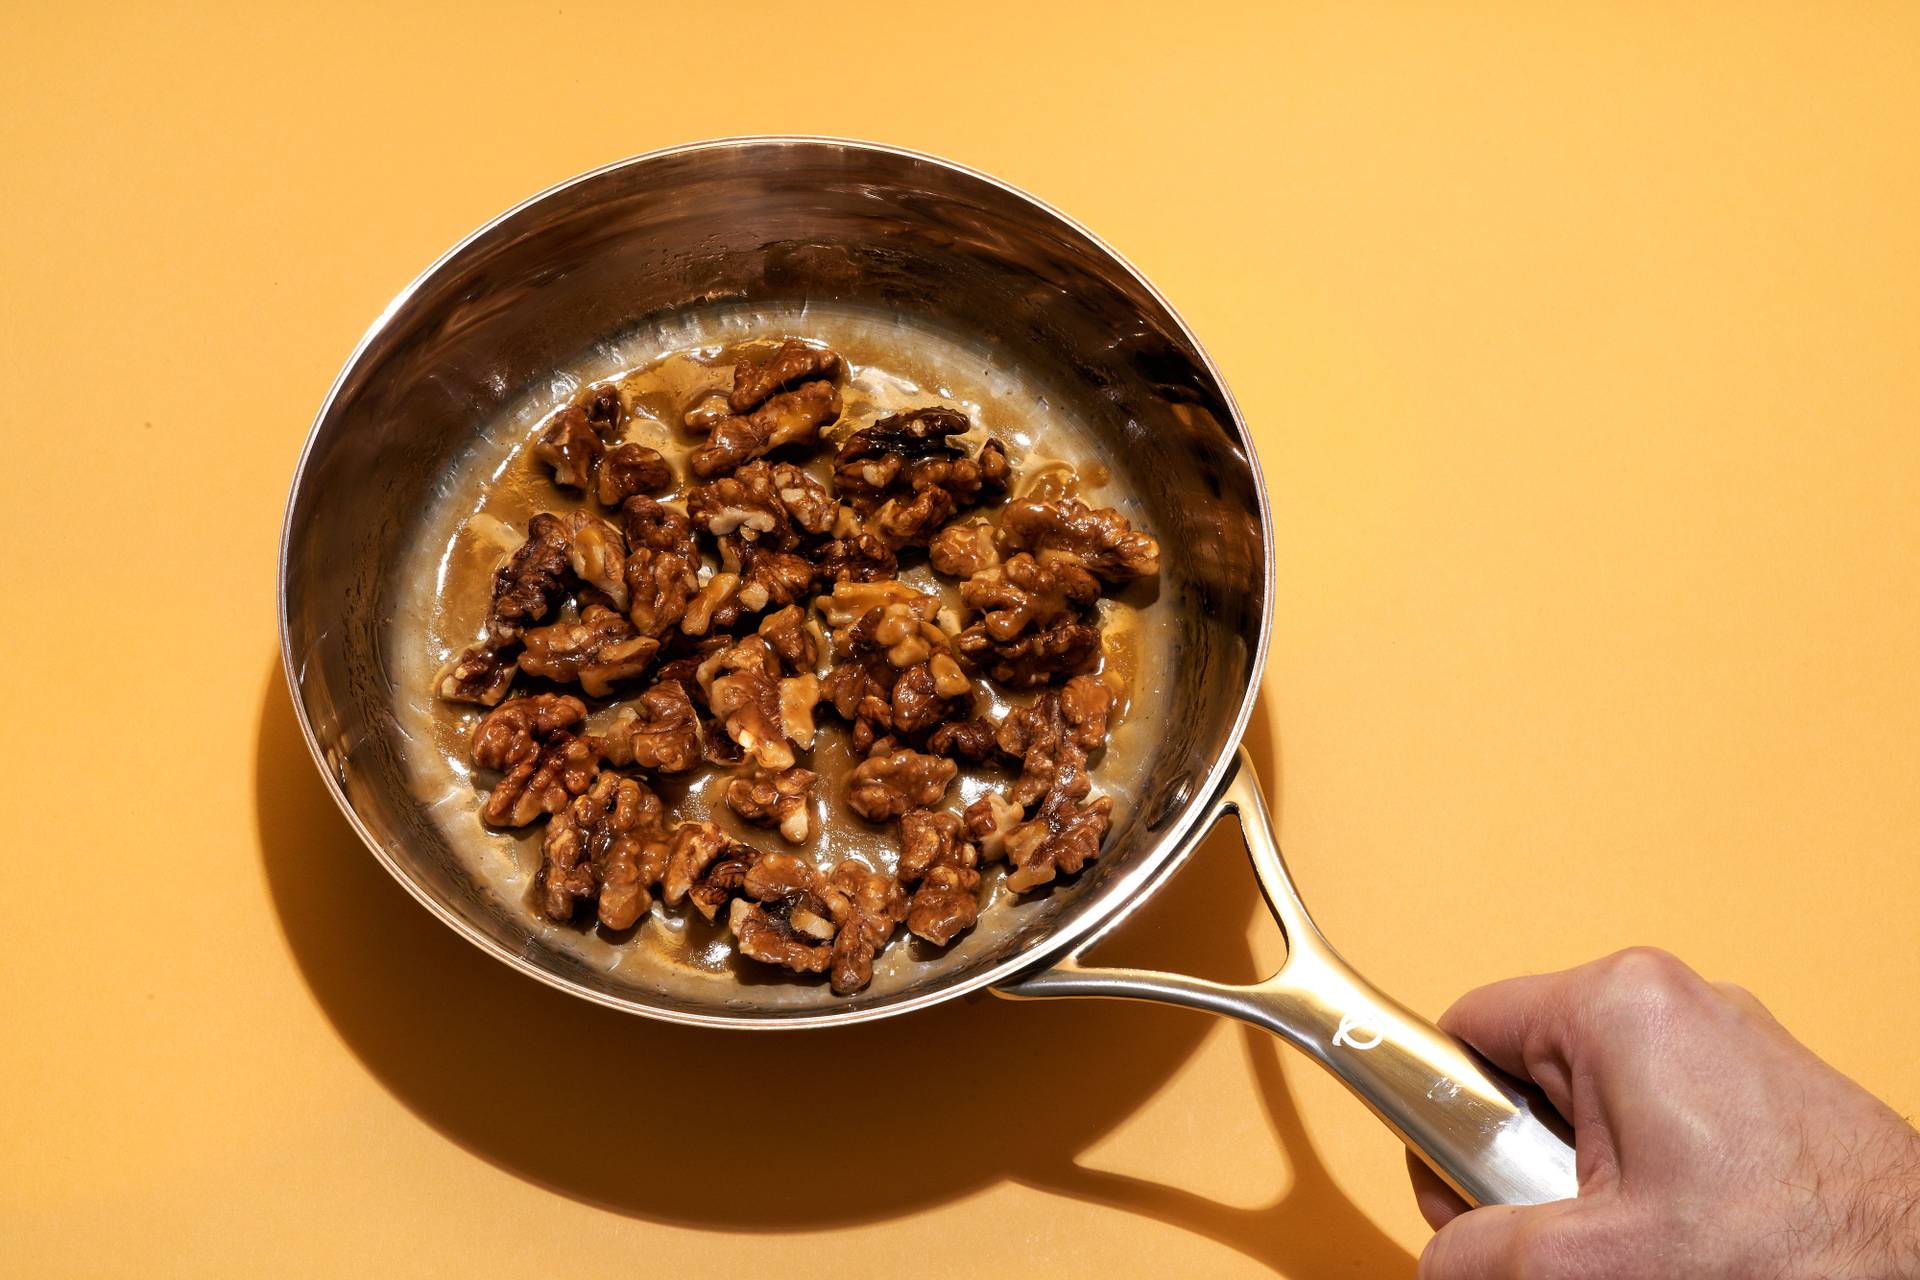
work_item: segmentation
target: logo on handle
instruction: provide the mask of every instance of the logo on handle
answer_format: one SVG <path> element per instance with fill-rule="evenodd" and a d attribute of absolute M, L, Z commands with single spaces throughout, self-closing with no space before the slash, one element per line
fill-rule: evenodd
<path fill-rule="evenodd" d="M 1331 1043 L 1336 1047 L 1343 1046 L 1364 1052 L 1375 1048 L 1383 1041 L 1383 1032 L 1351 1013 L 1343 1015 Z"/>

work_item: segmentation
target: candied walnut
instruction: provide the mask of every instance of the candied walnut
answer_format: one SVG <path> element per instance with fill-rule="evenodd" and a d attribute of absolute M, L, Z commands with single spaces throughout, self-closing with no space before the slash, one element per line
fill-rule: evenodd
<path fill-rule="evenodd" d="M 894 684 L 890 699 L 890 723 L 894 733 L 917 739 L 966 711 L 965 695 L 971 688 L 964 676 L 960 677 L 960 695 L 942 695 L 940 684 L 929 663 L 921 663 L 902 671 Z M 958 669 L 949 657 L 940 655 L 934 660 L 951 666 L 957 675 Z"/>
<path fill-rule="evenodd" d="M 796 542 L 789 517 L 775 490 L 770 469 L 757 463 L 732 476 L 723 476 L 692 487 L 686 495 L 689 519 L 696 528 L 719 539 L 735 534 L 743 541 L 765 540 L 775 548 L 788 549 Z"/>
<path fill-rule="evenodd" d="M 631 496 L 660 493 L 673 485 L 674 475 L 671 466 L 656 449 L 634 442 L 618 444 L 608 450 L 600 462 L 596 475 L 595 494 L 601 505 L 617 509 Z"/>
<path fill-rule="evenodd" d="M 760 612 L 770 607 L 786 607 L 804 598 L 812 583 L 813 565 L 791 552 L 774 551 L 750 545 L 743 550 L 739 588 L 733 600 L 740 616 Z M 716 620 L 719 626 L 729 627 L 738 623 L 739 616 Z"/>
<path fill-rule="evenodd" d="M 1067 498 L 1048 501 L 1027 498 L 1010 502 L 1001 515 L 998 539 L 1002 551 L 1061 551 L 1077 557 L 1089 571 L 1106 583 L 1118 584 L 1158 573 L 1159 544 L 1151 535 L 1133 530 L 1127 519 L 1112 508 L 1094 509 L 1075 499 Z"/>
<path fill-rule="evenodd" d="M 983 762 L 994 753 L 996 746 L 996 725 L 990 720 L 976 718 L 965 720 L 956 720 L 940 725 L 927 738 L 927 749 L 930 753 L 975 763 Z"/>
<path fill-rule="evenodd" d="M 817 576 L 822 583 L 852 582 L 867 583 L 895 577 L 898 571 L 897 557 L 892 547 L 875 535 L 863 532 L 846 537 L 836 538 L 824 544 L 816 554 L 814 563 Z"/>
<path fill-rule="evenodd" d="M 582 611 L 578 622 L 563 622 L 529 630 L 524 637 L 525 649 L 520 659 L 520 668 L 532 675 L 560 682 L 578 682 L 589 696 L 602 697 L 610 693 L 614 682 L 633 678 L 645 672 L 658 650 L 659 642 L 651 637 L 639 635 L 625 616 L 605 606 L 591 605 Z"/>
<path fill-rule="evenodd" d="M 587 790 L 599 765 L 595 745 L 572 731 L 587 714 L 583 702 L 567 695 L 544 694 L 509 700 L 487 714 L 477 726 L 471 744 L 475 764 L 505 774 L 492 791 L 481 813 L 486 822 L 498 826 L 524 826 L 543 814 L 559 814 L 574 798 Z"/>
<path fill-rule="evenodd" d="M 896 733 L 916 741 L 945 721 L 966 715 L 973 687 L 952 653 L 945 632 L 928 620 L 938 608 L 938 601 L 894 582 L 859 584 L 841 582 L 830 596 L 815 598 L 831 622 L 839 623 L 868 601 L 880 602 L 834 633 L 841 657 L 822 684 L 821 693 L 840 716 L 853 724 L 855 749 L 866 751 L 880 735 Z"/>
<path fill-rule="evenodd" d="M 1011 479 L 1012 472 L 1011 465 L 1004 446 L 998 440 L 988 440 L 982 447 L 977 459 L 981 492 L 992 494 L 1004 493 Z"/>
<path fill-rule="evenodd" d="M 818 442 L 821 427 L 838 419 L 841 411 L 840 393 L 830 381 L 812 381 L 768 399 L 749 415 L 727 417 L 714 424 L 707 445 L 694 451 L 689 458 L 690 470 L 703 479 L 721 475 L 774 450 L 791 444 L 808 445 Z"/>
<path fill-rule="evenodd" d="M 600 593 L 613 608 L 623 612 L 628 608 L 629 594 L 625 579 L 626 543 L 619 529 L 589 512 L 577 510 L 568 514 L 563 521 L 569 544 L 569 565 L 581 583 Z"/>
<path fill-rule="evenodd" d="M 581 490 L 590 490 L 595 472 L 605 448 L 585 410 L 577 406 L 569 406 L 558 413 L 536 439 L 534 447 L 535 457 L 552 468 L 554 483 Z"/>
<path fill-rule="evenodd" d="M 1062 689 L 1043 692 L 1029 705 L 1009 713 L 996 730 L 996 745 L 1003 755 L 1022 762 L 1022 773 L 1009 795 L 1013 802 L 1023 807 L 1031 805 L 1052 787 L 1063 762 L 1071 756 L 1082 758 L 1105 743 L 1112 700 L 1111 689 L 1094 677 L 1080 676 L 1069 681 Z"/>
<path fill-rule="evenodd" d="M 988 791 L 968 806 L 965 812 L 965 822 L 969 833 L 977 843 L 984 857 L 995 862 L 1006 857 L 1006 839 L 1025 819 L 1025 809 L 995 792 Z"/>
<path fill-rule="evenodd" d="M 847 802 L 850 808 L 868 821 L 881 822 L 898 817 L 909 809 L 934 805 L 940 801 L 957 772 L 957 765 L 952 760 L 907 749 L 902 749 L 863 760 L 850 775 Z"/>
<path fill-rule="evenodd" d="M 900 816 L 899 831 L 902 850 L 897 873 L 902 883 L 911 884 L 920 880 L 936 865 L 958 859 L 961 845 L 970 844 L 961 818 L 949 812 L 915 807 Z"/>
<path fill-rule="evenodd" d="M 742 895 L 763 904 L 787 927 L 816 941 L 829 941 L 837 930 L 823 896 L 820 878 L 810 863 L 790 854 L 758 851 L 734 842 L 691 888 L 688 896 L 710 921 L 731 898 Z"/>
<path fill-rule="evenodd" d="M 681 822 L 675 827 L 669 845 L 666 866 L 662 878 L 662 898 L 668 905 L 679 905 L 708 868 L 723 856 L 748 858 L 752 852 L 735 841 L 711 821 Z"/>
<path fill-rule="evenodd" d="M 709 923 L 717 919 L 721 908 L 740 892 L 747 871 L 752 862 L 753 852 L 745 846 L 734 845 L 740 856 L 730 856 L 712 863 L 700 878 L 687 892 L 686 897 Z"/>
<path fill-rule="evenodd" d="M 597 749 L 609 763 L 620 766 L 632 766 L 664 774 L 684 772 L 698 765 L 703 755 L 698 715 L 682 682 L 662 679 L 649 688 L 635 703 L 623 707 L 596 742 Z"/>
<path fill-rule="evenodd" d="M 609 929 L 628 929 L 652 904 L 651 889 L 664 872 L 668 848 L 661 802 L 644 784 L 619 774 L 603 771 L 586 794 L 578 797 L 548 825 L 537 889 L 543 914 L 560 923 L 571 919 L 580 903 L 597 899 L 597 918 Z"/>
<path fill-rule="evenodd" d="M 967 417 L 956 410 L 935 406 L 897 414 L 879 420 L 847 437 L 835 454 L 835 490 L 863 514 L 870 513 L 899 482 L 905 488 L 906 470 L 912 462 L 924 459 L 950 460 L 964 456 L 963 450 L 948 439 L 971 430 Z"/>
<path fill-rule="evenodd" d="M 952 523 L 943 528 L 933 537 L 928 548 L 929 561 L 936 571 L 955 578 L 970 578 L 999 563 L 1001 558 L 995 546 L 993 526 L 985 520 L 976 519 Z"/>
<path fill-rule="evenodd" d="M 1105 794 L 1084 803 L 1091 787 L 1084 771 L 1084 756 L 1076 745 L 1068 744 L 1052 786 L 1033 818 L 1007 832 L 1003 840 L 1004 853 L 1011 867 L 1006 883 L 1011 890 L 1021 893 L 1052 881 L 1059 875 L 1072 875 L 1099 856 L 1100 846 L 1109 825 L 1112 802 Z"/>
<path fill-rule="evenodd" d="M 496 572 L 488 624 L 489 636 L 499 642 L 516 638 L 527 624 L 542 620 L 570 589 L 573 579 L 570 562 L 571 542 L 562 519 L 542 512 L 529 519 L 527 539 Z"/>
<path fill-rule="evenodd" d="M 978 572 L 963 583 L 959 591 L 965 605 L 982 613 L 980 623 L 993 642 L 1007 642 L 1031 628 L 1042 631 L 1074 618 L 1100 598 L 1100 581 L 1071 557 L 1055 552 L 1042 552 L 1040 558 L 1021 551 L 1003 562 Z"/>
<path fill-rule="evenodd" d="M 687 430 L 703 434 L 709 433 L 715 425 L 732 414 L 728 406 L 726 393 L 718 388 L 711 388 L 700 395 L 683 413 L 681 419 L 683 425 Z"/>
<path fill-rule="evenodd" d="M 872 515 L 870 525 L 883 539 L 896 546 L 925 545 L 934 534 L 954 513 L 958 505 L 951 493 L 941 487 L 929 486 L 914 490 L 909 497 L 887 499 Z"/>
<path fill-rule="evenodd" d="M 736 742 L 760 767 L 782 771 L 795 765 L 793 746 L 785 736 L 780 694 L 777 684 L 778 664 L 769 646 L 757 637 L 751 637 L 715 655 L 701 666 L 699 678 L 707 693 L 709 707 L 729 738 Z"/>
<path fill-rule="evenodd" d="M 709 722 L 708 729 L 703 735 L 703 759 L 710 765 L 723 770 L 732 770 L 746 761 L 746 753 L 736 742 Z"/>
<path fill-rule="evenodd" d="M 447 663 L 436 678 L 435 688 L 441 699 L 495 707 L 504 699 L 519 668 L 517 658 L 502 646 L 487 641 L 464 650 Z"/>
<path fill-rule="evenodd" d="M 805 534 L 814 537 L 824 536 L 834 529 L 840 508 L 824 486 L 801 468 L 789 463 L 779 463 L 772 466 L 769 472 L 773 490 L 795 527 Z"/>
<path fill-rule="evenodd" d="M 846 994 L 863 989 L 871 980 L 875 956 L 907 913 L 906 895 L 895 878 L 876 871 L 856 859 L 846 859 L 837 866 L 821 891 L 837 929 L 831 948 L 830 986 L 835 993 Z"/>
<path fill-rule="evenodd" d="M 617 439 L 627 420 L 627 410 L 619 388 L 610 382 L 590 387 L 581 399 L 585 418 L 603 442 Z"/>
<path fill-rule="evenodd" d="M 939 656 L 951 657 L 949 638 L 937 625 L 927 619 L 929 597 L 923 597 L 921 601 L 892 603 L 870 611 L 845 633 L 846 642 L 856 649 L 867 649 L 883 653 L 893 666 L 903 669 L 927 662 Z M 963 692 L 967 687 L 957 665 L 949 661 L 940 674 L 950 684 L 957 676 L 962 684 L 953 693 Z"/>
<path fill-rule="evenodd" d="M 815 597 L 814 604 L 837 633 L 847 631 L 871 612 L 895 604 L 905 604 L 915 618 L 931 622 L 940 606 L 938 600 L 896 580 L 889 579 L 869 582 L 842 580 L 836 582 L 832 592 Z"/>
<path fill-rule="evenodd" d="M 1107 739 L 1114 698 L 1113 689 L 1102 680 L 1089 676 L 1077 676 L 1067 681 L 1059 692 L 1059 703 L 1063 717 L 1075 743 L 1083 750 L 1090 753 L 1104 745 Z"/>
<path fill-rule="evenodd" d="M 814 711 L 822 696 L 820 680 L 810 672 L 798 676 L 781 679 L 778 683 L 778 695 L 782 733 L 795 745 L 807 749 L 813 747 L 816 734 Z"/>
<path fill-rule="evenodd" d="M 757 825 L 775 827 L 784 839 L 792 843 L 803 843 L 809 836 L 809 795 L 818 775 L 798 765 L 779 772 L 757 769 L 751 776 L 735 778 L 729 782 L 724 795 L 727 806 L 743 819 Z"/>
<path fill-rule="evenodd" d="M 814 634 L 808 627 L 805 611 L 798 603 L 790 605 L 766 616 L 755 632 L 778 657 L 786 670 L 797 673 L 811 673 L 819 661 L 819 644 Z"/>
<path fill-rule="evenodd" d="M 979 623 L 964 630 L 953 642 L 960 653 L 999 682 L 1017 690 L 1040 687 L 1066 675 L 1084 670 L 1093 660 L 1099 650 L 1099 632 L 1095 626 L 1065 620 L 1044 630 L 1028 632 L 1009 642 L 996 642 Z"/>
<path fill-rule="evenodd" d="M 958 816 L 948 812 L 917 809 L 903 815 L 900 822 L 902 853 L 898 871 L 899 881 L 915 886 L 908 906 L 907 921 L 909 932 L 937 945 L 945 945 L 978 921 L 979 853 Z"/>
<path fill-rule="evenodd" d="M 690 599 L 680 620 L 681 631 L 690 636 L 704 636 L 713 628 L 717 619 L 722 620 L 739 615 L 730 609 L 740 588 L 740 574 L 721 572 L 713 575 Z"/>
<path fill-rule="evenodd" d="M 698 688 L 705 692 L 698 679 L 698 670 L 716 654 L 736 643 L 732 636 L 716 635 L 697 638 L 687 637 L 682 632 L 667 636 L 663 644 L 663 654 L 671 654 L 655 670 L 656 681 L 678 680 L 690 690 Z"/>
<path fill-rule="evenodd" d="M 777 657 L 765 640 L 756 635 L 714 647 L 695 670 L 695 683 L 711 701 L 713 683 L 718 677 L 731 672 L 752 672 L 772 681 L 779 679 L 780 671 Z"/>
<path fill-rule="evenodd" d="M 977 923 L 979 912 L 978 888 L 981 874 L 974 866 L 940 866 L 933 869 L 915 889 L 910 900 L 907 921 L 909 932 L 935 945 L 944 946 Z"/>
<path fill-rule="evenodd" d="M 579 699 L 566 695 L 543 694 L 529 697 L 516 698 L 491 712 L 477 726 L 471 743 L 475 763 L 486 768 L 503 771 L 535 755 L 544 742 L 570 730 L 586 718 L 586 706 Z"/>
<path fill-rule="evenodd" d="M 727 405 L 737 414 L 747 413 L 784 387 L 806 380 L 832 378 L 838 374 L 842 363 L 838 354 L 828 349 L 789 339 L 771 352 L 741 360 L 735 367 L 732 390 Z"/>
<path fill-rule="evenodd" d="M 819 684 L 820 699 L 831 705 L 839 716 L 853 726 L 853 745 L 856 751 L 864 754 L 871 749 L 877 737 L 892 730 L 891 690 L 898 673 L 881 657 L 862 657 L 843 661 L 835 665 Z"/>
<path fill-rule="evenodd" d="M 950 439 L 971 429 L 966 416 L 945 407 L 929 407 L 887 417 L 849 436 L 835 455 L 835 491 L 861 515 L 875 515 L 881 535 L 897 543 L 924 542 L 957 510 L 1004 488 L 1009 469 L 1003 447 L 990 440 L 975 459 Z"/>
<path fill-rule="evenodd" d="M 729 923 L 742 956 L 808 973 L 826 970 L 833 953 L 829 945 L 839 929 L 828 903 L 827 888 L 811 865 L 800 858 L 777 852 L 751 853 L 738 879 L 738 892 L 744 896 L 735 898 L 729 910 Z M 701 898 L 714 895 L 704 884 L 694 890 Z M 726 866 L 724 879 L 732 880 L 731 867 Z"/>
<path fill-rule="evenodd" d="M 817 941 L 793 927 L 789 913 L 776 912 L 746 898 L 734 898 L 730 906 L 728 921 L 738 952 L 744 957 L 801 973 L 819 973 L 827 971 L 832 963 L 834 945 Z"/>
<path fill-rule="evenodd" d="M 625 572 L 630 617 L 637 631 L 659 638 L 680 622 L 699 587 L 696 571 L 700 557 L 687 516 L 648 497 L 632 497 L 623 506 L 623 521 L 629 550 Z"/>
<path fill-rule="evenodd" d="M 820 887 L 818 874 L 809 862 L 794 855 L 778 852 L 761 852 L 753 858 L 742 880 L 742 892 L 760 902 L 774 902 L 816 892 Z M 808 931 L 822 937 L 830 937 L 832 932 L 830 923 L 824 931 L 810 924 Z"/>
<path fill-rule="evenodd" d="M 802 535 L 817 536 L 830 530 L 834 507 L 824 488 L 801 470 L 790 465 L 754 462 L 733 473 L 695 486 L 688 493 L 688 512 L 693 526 L 720 540 L 724 553 L 730 539 L 788 552 L 800 544 Z"/>
<path fill-rule="evenodd" d="M 607 842 L 604 853 L 594 844 L 600 884 L 596 913 L 601 924 L 611 929 L 629 928 L 652 906 L 652 891 L 664 872 L 668 843 L 665 833 L 664 817 L 658 798 L 641 783 L 625 779 L 618 794 L 610 825 L 619 833 Z M 630 803 L 634 814 L 623 829 L 621 814 Z M 629 782 L 635 794 L 628 800 Z"/>

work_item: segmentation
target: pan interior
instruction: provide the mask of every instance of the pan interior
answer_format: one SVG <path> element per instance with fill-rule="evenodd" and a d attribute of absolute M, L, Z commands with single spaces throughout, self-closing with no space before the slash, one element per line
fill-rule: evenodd
<path fill-rule="evenodd" d="M 828 143 L 767 142 L 671 153 L 614 167 L 551 193 L 493 224 L 417 283 L 350 364 L 316 427 L 289 512 L 282 607 L 298 702 L 350 812 L 394 871 L 451 922 L 504 957 L 599 999 L 672 1018 L 792 1023 L 882 1011 L 992 979 L 1055 939 L 1089 926 L 1148 884 L 1232 741 L 1255 674 L 1266 604 L 1263 528 L 1254 476 L 1224 391 L 1175 319 L 1098 245 L 1035 205 L 983 179 L 914 156 Z M 902 938 L 887 950 L 870 988 L 850 998 L 739 962 L 679 913 L 657 914 L 621 941 L 541 922 L 524 899 L 538 844 L 485 834 L 475 816 L 477 793 L 450 750 L 449 720 L 423 696 L 443 645 L 462 641 L 433 610 L 457 537 L 487 477 L 512 472 L 529 428 L 576 384 L 626 372 L 667 351 L 710 350 L 751 336 L 817 337 L 847 354 L 871 413 L 898 403 L 954 402 L 1014 447 L 1022 472 L 1056 456 L 1107 482 L 1086 496 L 1120 509 L 1163 541 L 1160 583 L 1130 592 L 1113 618 L 1137 665 L 1133 706 L 1094 773 L 1117 805 L 1103 860 L 1074 881 L 1019 902 L 998 893 L 974 932 L 943 952 Z M 850 851 L 884 864 L 893 852 L 881 839 Z"/>

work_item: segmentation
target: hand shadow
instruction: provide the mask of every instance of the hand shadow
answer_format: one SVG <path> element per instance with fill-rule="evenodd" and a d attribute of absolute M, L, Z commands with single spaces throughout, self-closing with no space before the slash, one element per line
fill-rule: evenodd
<path fill-rule="evenodd" d="M 292 954 L 315 999 L 344 1042 L 396 1098 L 441 1133 L 494 1166 L 561 1194 L 625 1215 L 720 1231 L 788 1231 L 892 1218 L 1008 1180 L 1148 1215 L 1216 1239 L 1288 1275 L 1361 1265 L 1367 1274 L 1408 1273 L 1412 1261 L 1333 1187 L 1293 1112 L 1271 1043 L 1253 1046 L 1255 1071 L 1294 1178 L 1270 1208 L 1244 1212 L 1167 1185 L 1080 1169 L 1072 1160 L 1151 1097 L 1195 1050 L 1209 1025 L 1201 1016 L 1165 1007 L 1089 1001 L 1013 1003 L 989 995 L 949 1002 L 910 1017 L 788 1035 L 746 1035 L 650 1022 L 567 997 L 498 964 L 423 912 L 362 847 L 332 801 L 306 750 L 276 662 L 270 670 L 259 724 L 255 781 L 258 825 L 269 889 Z M 1235 832 L 1222 829 L 1121 931 L 1128 963 L 1252 979 L 1245 933 L 1259 899 Z M 795 1162 L 862 1170 L 851 1196 L 843 1179 L 791 1177 Z M 1248 744 L 1269 782 L 1274 763 L 1260 715 Z"/>

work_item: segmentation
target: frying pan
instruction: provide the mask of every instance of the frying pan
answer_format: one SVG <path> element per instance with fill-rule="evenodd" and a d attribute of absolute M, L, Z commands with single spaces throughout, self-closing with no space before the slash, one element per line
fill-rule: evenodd
<path fill-rule="evenodd" d="M 486 952 L 561 990 L 643 1016 L 716 1027 L 767 1029 L 830 1026 L 901 1014 L 985 988 L 1008 998 L 1097 997 L 1160 1001 L 1230 1016 L 1273 1032 L 1325 1065 L 1470 1203 L 1536 1203 L 1575 1195 L 1574 1150 L 1550 1107 L 1354 972 L 1316 928 L 1279 855 L 1254 769 L 1239 744 L 1259 687 L 1273 604 L 1273 525 L 1250 436 L 1217 369 L 1170 305 L 1118 255 L 1058 212 L 986 175 L 898 148 L 818 138 L 764 137 L 701 143 L 627 159 L 565 182 L 508 211 L 462 241 L 402 292 L 368 330 L 321 406 L 294 478 L 283 531 L 278 597 L 283 660 L 302 728 L 331 792 L 376 858 L 429 910 Z M 944 954 L 899 959 L 849 999 L 796 983 L 752 985 L 613 963 L 556 937 L 477 873 L 411 786 L 389 629 L 403 591 L 397 565 L 437 486 L 486 421 L 610 336 L 703 307 L 798 303 L 853 306 L 977 338 L 988 363 L 1033 370 L 1060 388 L 1165 554 L 1155 610 L 1168 624 L 1141 671 L 1159 701 L 1124 762 L 1116 742 L 1097 778 L 1117 799 L 1102 858 L 1069 884 L 986 912 L 979 928 Z M 1083 963 L 1081 956 L 1177 869 L 1209 829 L 1236 814 L 1263 892 L 1285 936 L 1288 956 L 1273 977 L 1249 987 Z"/>

